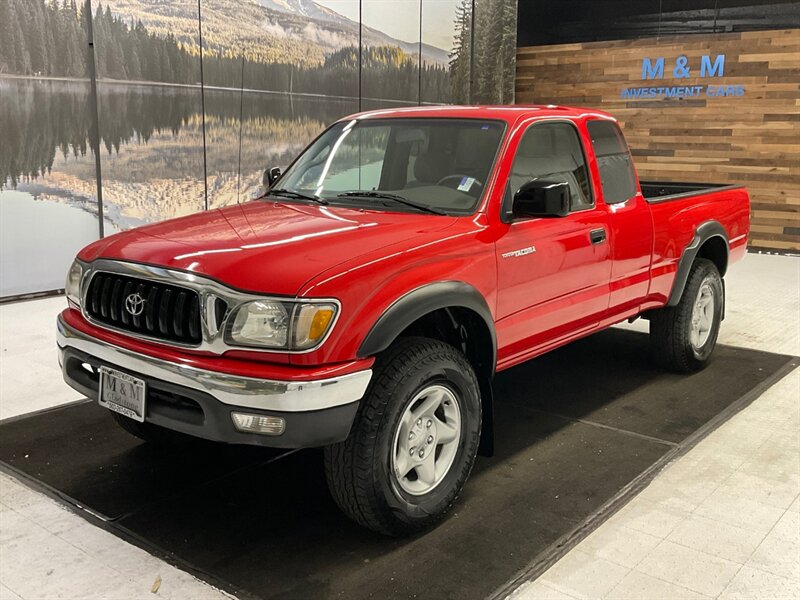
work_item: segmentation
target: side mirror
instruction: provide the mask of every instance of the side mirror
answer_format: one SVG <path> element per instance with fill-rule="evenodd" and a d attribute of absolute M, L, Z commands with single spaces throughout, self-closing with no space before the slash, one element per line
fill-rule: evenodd
<path fill-rule="evenodd" d="M 552 181 L 535 179 L 522 185 L 513 197 L 512 212 L 514 217 L 564 217 L 569 214 L 570 206 L 570 188 L 567 182 Z"/>
<path fill-rule="evenodd" d="M 268 188 L 270 187 L 277 181 L 281 174 L 281 171 L 279 167 L 273 167 L 264 171 L 262 182 L 263 185 Z"/>

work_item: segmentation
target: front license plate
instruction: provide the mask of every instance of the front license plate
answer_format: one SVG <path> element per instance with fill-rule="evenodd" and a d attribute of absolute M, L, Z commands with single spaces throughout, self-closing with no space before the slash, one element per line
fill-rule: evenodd
<path fill-rule="evenodd" d="M 145 381 L 127 374 L 101 365 L 100 369 L 99 404 L 104 407 L 140 422 L 145 422 Z"/>

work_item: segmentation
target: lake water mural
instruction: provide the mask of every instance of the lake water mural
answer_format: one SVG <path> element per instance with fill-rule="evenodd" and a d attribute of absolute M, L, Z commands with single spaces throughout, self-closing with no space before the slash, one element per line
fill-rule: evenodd
<path fill-rule="evenodd" d="M 57 84 L 0 78 L 0 297 L 63 288 L 64 277 L 75 251 L 98 237 L 99 232 L 94 163 L 88 148 L 89 115 L 88 108 L 89 82 L 61 82 Z M 73 185 L 70 180 L 80 178 L 81 185 Z"/>
<path fill-rule="evenodd" d="M 51 194 L 47 199 L 37 194 L 14 190 L 3 190 L 0 195 L 0 296 L 11 296 L 63 288 L 66 273 L 77 251 L 98 238 L 97 214 L 85 210 L 67 195 L 60 198 Z M 113 223 L 106 221 L 105 225 L 107 234 L 114 234 L 117 230 Z"/>
<path fill-rule="evenodd" d="M 98 214 L 94 157 L 89 144 L 88 83 L 0 78 L 0 129 L 9 143 L 0 144 L 0 181 L 6 181 L 0 193 L 3 227 L 3 256 L 0 295 L 5 296 L 61 288 L 69 260 L 50 260 L 62 254 L 68 256 L 98 237 Z M 121 83 L 97 85 L 104 203 L 103 212 L 106 234 L 204 209 L 202 118 L 199 88 Z M 211 208 L 249 199 L 259 184 L 264 167 L 286 164 L 331 121 L 356 110 L 358 101 L 231 90 L 206 90 L 206 122 L 209 204 Z M 42 266 L 23 274 L 5 258 L 11 255 Z M 65 219 L 57 236 L 50 236 L 49 230 L 59 228 L 59 219 Z"/>

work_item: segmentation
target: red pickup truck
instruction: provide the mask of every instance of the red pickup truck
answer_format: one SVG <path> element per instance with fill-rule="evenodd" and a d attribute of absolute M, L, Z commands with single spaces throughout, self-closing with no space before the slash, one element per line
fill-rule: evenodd
<path fill-rule="evenodd" d="M 462 107 L 440 106 L 368 112 L 341 119 L 312 142 L 282 175 L 277 167 L 266 171 L 263 195 L 253 201 L 143 227 L 99 240 L 82 250 L 66 276 L 67 309 L 58 316 L 58 342 L 64 377 L 70 385 L 109 409 L 122 428 L 146 440 L 162 440 L 172 431 L 229 443 L 295 448 L 323 446 L 328 483 L 334 499 L 348 516 L 372 530 L 398 535 L 432 526 L 452 508 L 479 452 L 491 453 L 492 379 L 495 373 L 616 323 L 638 317 L 649 319 L 654 357 L 667 368 L 693 372 L 709 362 L 724 314 L 723 278 L 730 262 L 744 255 L 749 227 L 749 197 L 742 187 L 638 181 L 628 147 L 614 118 L 596 110 L 553 106 Z"/>

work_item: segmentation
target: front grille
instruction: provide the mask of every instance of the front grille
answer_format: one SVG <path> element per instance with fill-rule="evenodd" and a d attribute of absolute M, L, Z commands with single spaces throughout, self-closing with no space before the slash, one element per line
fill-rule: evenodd
<path fill-rule="evenodd" d="M 97 272 L 92 279 L 86 297 L 86 311 L 92 319 L 115 328 L 169 341 L 190 345 L 199 344 L 202 340 L 199 297 L 196 291 L 179 286 L 105 272 Z M 131 314 L 126 305 L 126 300 L 135 293 L 144 300 L 139 314 Z"/>

